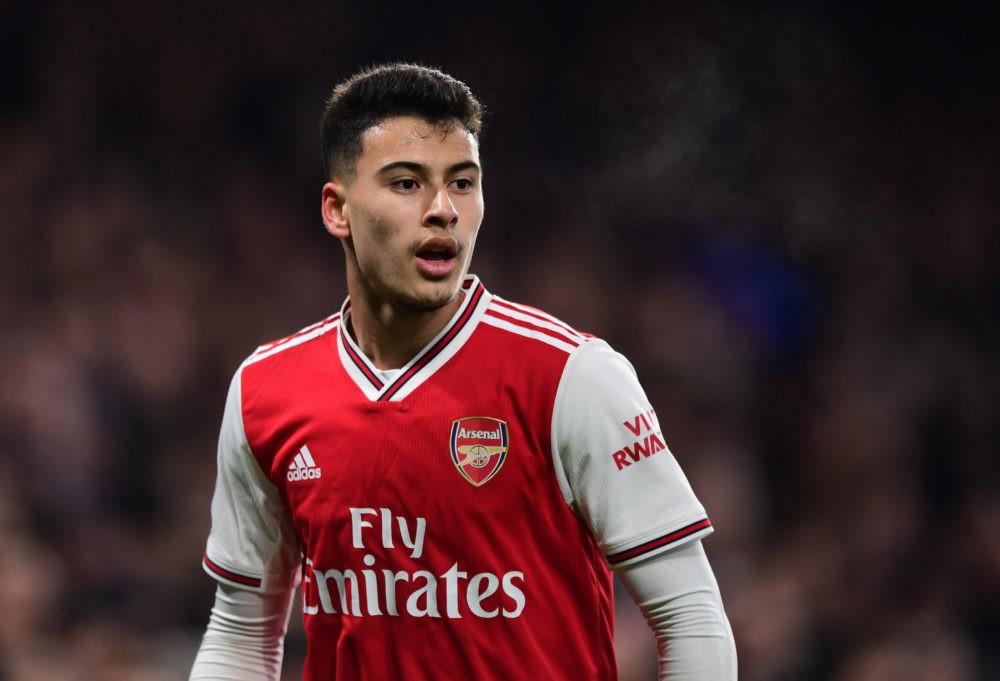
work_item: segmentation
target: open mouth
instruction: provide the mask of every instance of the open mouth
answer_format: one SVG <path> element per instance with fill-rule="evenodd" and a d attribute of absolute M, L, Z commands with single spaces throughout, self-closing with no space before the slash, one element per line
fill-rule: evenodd
<path fill-rule="evenodd" d="M 453 259 L 456 255 L 457 251 L 457 245 L 453 239 L 436 237 L 429 239 L 421 245 L 416 254 L 419 259 L 435 262 L 441 262 Z"/>
<path fill-rule="evenodd" d="M 449 276 L 457 266 L 457 245 L 453 239 L 441 238 L 433 238 L 422 244 L 416 253 L 416 257 L 419 269 L 427 276 L 435 279 Z"/>
<path fill-rule="evenodd" d="M 422 259 L 430 261 L 438 261 L 436 262 L 445 261 L 450 259 L 454 256 L 450 251 L 442 249 L 425 249 L 418 252 L 417 256 Z"/>

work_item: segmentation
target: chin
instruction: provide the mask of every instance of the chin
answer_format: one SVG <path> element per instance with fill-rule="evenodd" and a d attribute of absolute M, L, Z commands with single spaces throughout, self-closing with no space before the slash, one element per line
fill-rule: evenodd
<path fill-rule="evenodd" d="M 405 306 L 411 310 L 429 312 L 438 310 L 451 304 L 458 297 L 461 286 L 443 282 L 434 286 L 432 290 L 416 291 L 413 296 L 402 301 Z"/>

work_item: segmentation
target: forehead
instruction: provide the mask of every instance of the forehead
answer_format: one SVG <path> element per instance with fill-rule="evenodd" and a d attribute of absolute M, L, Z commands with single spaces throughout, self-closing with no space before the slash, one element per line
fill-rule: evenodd
<path fill-rule="evenodd" d="M 419 117 L 389 117 L 368 128 L 362 135 L 362 153 L 358 165 L 376 164 L 380 168 L 384 163 L 402 160 L 429 162 L 439 158 L 449 164 L 459 160 L 463 161 L 470 160 L 478 162 L 478 143 L 475 137 L 457 121 L 434 124 Z"/>

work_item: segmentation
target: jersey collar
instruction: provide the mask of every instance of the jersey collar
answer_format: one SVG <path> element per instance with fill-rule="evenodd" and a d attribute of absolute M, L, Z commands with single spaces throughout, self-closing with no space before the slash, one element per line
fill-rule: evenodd
<path fill-rule="evenodd" d="M 341 322 L 338 335 L 338 351 L 343 367 L 370 401 L 400 401 L 412 392 L 450 359 L 466 342 L 482 317 L 492 297 L 475 275 L 468 275 L 463 283 L 464 301 L 448 323 L 416 356 L 396 373 L 392 380 L 384 380 L 377 369 L 362 352 L 346 329 L 350 311 L 350 297 L 345 301 L 341 309 Z"/>

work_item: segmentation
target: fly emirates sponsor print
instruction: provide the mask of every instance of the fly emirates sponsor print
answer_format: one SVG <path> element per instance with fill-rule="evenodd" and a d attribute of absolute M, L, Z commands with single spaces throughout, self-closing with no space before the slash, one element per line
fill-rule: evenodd
<path fill-rule="evenodd" d="M 351 545 L 364 567 L 359 569 L 317 565 L 307 558 L 303 581 L 303 611 L 305 615 L 339 614 L 357 617 L 376 616 L 430 618 L 519 618 L 525 607 L 524 572 L 512 571 L 500 575 L 489 572 L 478 572 L 457 562 L 439 574 L 421 568 L 412 572 L 395 570 L 377 561 L 369 547 L 380 547 L 390 556 L 395 552 L 401 552 L 415 561 L 421 559 L 429 534 L 426 518 L 407 518 L 387 508 L 347 508 L 351 530 Z"/>

